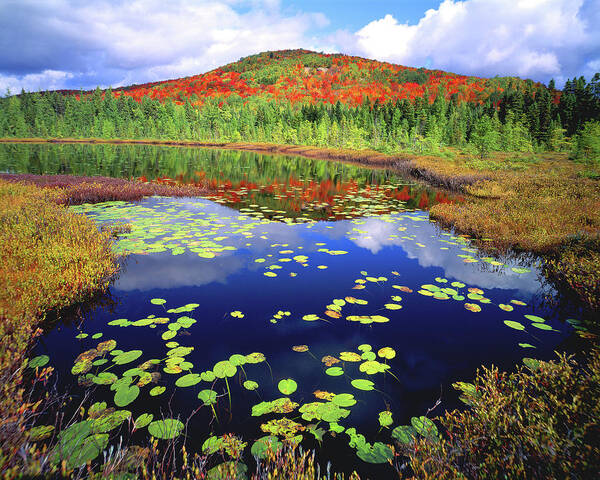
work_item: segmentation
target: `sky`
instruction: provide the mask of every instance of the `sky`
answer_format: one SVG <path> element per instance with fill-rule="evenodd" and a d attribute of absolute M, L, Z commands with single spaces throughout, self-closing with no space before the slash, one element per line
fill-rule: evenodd
<path fill-rule="evenodd" d="M 582 75 L 589 79 L 600 70 L 600 0 L 291 0 L 0 0 L 0 93 L 54 89 L 84 89 L 114 87 L 195 75 L 261 51 L 300 48 L 333 53 L 345 53 L 409 66 L 432 68 L 482 77 L 514 75 L 546 83 L 553 77 L 559 87 L 569 78 Z"/>

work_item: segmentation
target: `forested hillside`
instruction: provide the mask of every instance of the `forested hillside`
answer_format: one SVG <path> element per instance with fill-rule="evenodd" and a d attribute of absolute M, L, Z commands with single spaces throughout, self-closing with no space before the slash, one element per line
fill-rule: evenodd
<path fill-rule="evenodd" d="M 459 75 L 435 70 L 417 69 L 338 54 L 328 55 L 301 50 L 256 54 L 201 75 L 155 83 L 88 92 L 60 91 L 10 96 L 0 100 L 0 137 L 63 137 L 140 138 L 211 141 L 250 141 L 355 148 L 371 148 L 385 152 L 411 151 L 417 153 L 437 153 L 449 146 L 464 149 L 483 158 L 491 151 L 574 150 L 574 155 L 593 160 L 600 150 L 596 143 L 600 128 L 594 120 L 600 119 L 600 73 L 588 82 L 582 77 L 568 81 L 562 91 L 555 90 L 553 81 L 547 86 L 513 77 L 486 79 Z"/>

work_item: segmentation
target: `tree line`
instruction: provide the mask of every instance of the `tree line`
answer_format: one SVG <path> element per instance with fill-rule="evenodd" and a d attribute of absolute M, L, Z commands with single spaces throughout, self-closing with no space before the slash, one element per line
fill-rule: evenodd
<path fill-rule="evenodd" d="M 453 96 L 447 99 L 440 90 L 432 103 L 425 98 L 383 103 L 366 98 L 362 105 L 353 107 L 338 102 L 334 104 L 294 104 L 288 101 L 270 101 L 256 97 L 242 98 L 235 94 L 225 98 L 206 98 L 202 106 L 193 104 L 194 98 L 176 103 L 168 99 L 162 102 L 145 97 L 139 102 L 126 95 L 115 96 L 112 90 L 96 90 L 90 94 L 78 96 L 55 92 L 25 93 L 0 99 L 0 137 L 48 137 L 158 139 L 235 142 L 240 141 L 284 143 L 361 149 L 370 148 L 389 153 L 408 151 L 420 153 L 435 153 L 448 146 L 472 151 L 483 158 L 491 151 L 531 152 L 545 150 L 560 151 L 572 149 L 584 157 L 594 157 L 598 141 L 600 110 L 600 74 L 596 74 L 589 83 L 582 77 L 567 81 L 558 102 L 553 82 L 547 87 L 529 85 L 525 90 L 508 86 L 501 92 L 497 92 L 483 103 L 459 101 Z"/>

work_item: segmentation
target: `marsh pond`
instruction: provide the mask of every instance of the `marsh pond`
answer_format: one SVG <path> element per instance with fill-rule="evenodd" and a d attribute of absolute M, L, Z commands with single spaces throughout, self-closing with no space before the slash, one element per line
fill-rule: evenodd
<path fill-rule="evenodd" d="M 135 203 L 111 202 L 73 206 L 71 210 L 91 217 L 99 226 L 116 223 L 130 226 L 115 238 L 114 247 L 123 257 L 121 270 L 105 297 L 70 310 L 48 324 L 33 353 L 38 361 L 55 367 L 58 391 L 68 393 L 76 406 L 88 392 L 84 406 L 102 427 L 95 430 L 97 446 L 83 453 L 93 457 L 123 436 L 141 444 L 151 437 L 184 440 L 188 451 L 212 454 L 211 465 L 238 457 L 249 466 L 267 450 L 291 441 L 316 450 L 319 461 L 337 471 L 357 471 L 366 478 L 394 478 L 390 445 L 413 435 L 436 435 L 435 426 L 428 418 L 462 406 L 454 382 L 470 382 L 481 365 L 495 365 L 509 371 L 524 360 L 554 358 L 554 349 L 569 349 L 575 338 L 577 312 L 548 301 L 556 293 L 544 283 L 535 257 L 491 257 L 479 251 L 468 238 L 440 228 L 429 219 L 428 208 L 439 202 L 461 202 L 460 196 L 437 190 L 385 171 L 332 162 L 243 152 L 148 146 L 64 145 L 0 145 L 1 172 L 95 175 L 208 185 L 209 192 L 202 198 L 149 197 Z M 77 423 L 71 433 L 86 438 L 90 433 Z M 82 461 L 80 450 L 71 461 Z"/>

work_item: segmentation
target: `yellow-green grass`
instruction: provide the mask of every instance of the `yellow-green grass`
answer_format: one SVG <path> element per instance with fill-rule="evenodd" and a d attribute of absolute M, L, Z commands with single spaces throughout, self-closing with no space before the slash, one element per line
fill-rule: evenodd
<path fill-rule="evenodd" d="M 106 288 L 118 269 L 115 256 L 111 248 L 110 232 L 101 233 L 93 222 L 84 216 L 71 213 L 66 207 L 58 204 L 64 202 L 64 191 L 57 189 L 43 189 L 30 185 L 0 181 L 0 245 L 2 249 L 0 303 L 0 472 L 10 472 L 19 462 L 18 450 L 24 445 L 26 421 L 39 406 L 39 402 L 28 402 L 29 392 L 23 387 L 25 360 L 28 348 L 37 334 L 45 312 L 70 305 Z"/>

